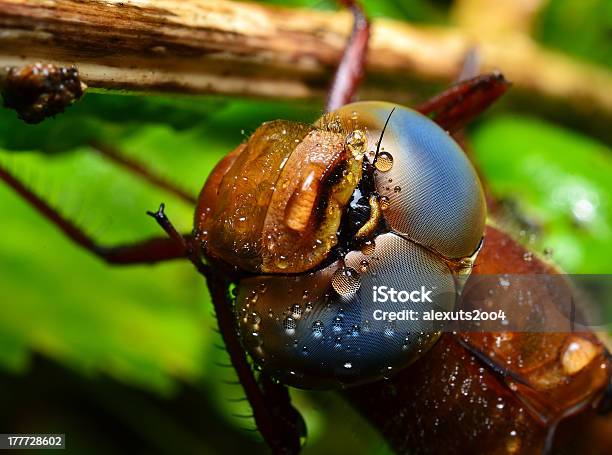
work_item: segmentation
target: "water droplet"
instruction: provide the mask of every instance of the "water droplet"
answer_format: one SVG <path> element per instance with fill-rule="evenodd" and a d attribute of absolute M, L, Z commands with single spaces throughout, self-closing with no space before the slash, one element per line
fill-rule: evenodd
<path fill-rule="evenodd" d="M 261 320 L 261 316 L 256 311 L 252 311 L 254 312 L 251 312 L 248 318 L 248 322 L 253 325 L 257 325 L 260 324 Z"/>
<path fill-rule="evenodd" d="M 369 265 L 369 262 L 365 259 L 360 262 L 360 272 L 362 273 L 366 273 Z"/>
<path fill-rule="evenodd" d="M 385 196 L 381 196 L 379 200 L 380 206 L 380 207 L 383 211 L 388 209 L 390 204 L 389 202 L 389 198 Z"/>
<path fill-rule="evenodd" d="M 361 251 L 363 254 L 368 256 L 373 254 L 375 251 L 375 242 L 372 240 L 368 241 L 366 241 L 363 245 L 361 249 Z"/>
<path fill-rule="evenodd" d="M 551 258 L 553 254 L 553 250 L 550 248 L 544 248 L 543 253 L 545 258 L 549 259 Z"/>
<path fill-rule="evenodd" d="M 317 338 L 318 338 L 322 337 L 324 329 L 324 325 L 322 321 L 318 320 L 312 324 L 312 328 L 313 336 Z"/>
<path fill-rule="evenodd" d="M 511 430 L 513 431 L 510 431 L 508 439 L 507 437 L 506 445 L 507 453 L 511 454 L 518 453 L 520 450 L 521 446 L 521 442 L 520 438 L 518 438 L 516 430 Z"/>
<path fill-rule="evenodd" d="M 283 322 L 283 326 L 287 335 L 294 335 L 297 324 L 294 318 L 290 316 L 287 316 Z"/>
<path fill-rule="evenodd" d="M 260 347 L 263 343 L 263 342 L 258 331 L 253 331 L 248 333 L 246 337 L 245 342 L 247 346 L 252 348 L 256 348 Z"/>
<path fill-rule="evenodd" d="M 342 329 L 342 319 L 340 316 L 336 316 L 332 324 L 332 328 L 334 332 L 340 332 Z"/>
<path fill-rule="evenodd" d="M 573 375 L 579 372 L 589 364 L 597 354 L 597 350 L 591 342 L 584 338 L 574 336 L 569 339 L 568 344 L 561 358 L 561 362 L 564 372 L 569 375 Z"/>
<path fill-rule="evenodd" d="M 391 323 L 389 323 L 385 325 L 383 331 L 385 335 L 385 336 L 390 337 L 394 336 L 395 332 L 395 325 Z"/>
<path fill-rule="evenodd" d="M 383 151 L 378 154 L 374 163 L 377 170 L 381 172 L 387 172 L 392 169 L 393 165 L 393 158 L 391 154 L 387 152 Z"/>
<path fill-rule="evenodd" d="M 341 132 L 342 128 L 342 126 L 340 120 L 338 116 L 336 116 L 328 122 L 327 127 L 327 128 L 330 132 L 339 133 Z"/>
<path fill-rule="evenodd" d="M 499 279 L 499 283 L 503 288 L 507 288 L 510 286 L 510 282 L 507 278 L 503 277 L 500 277 Z"/>
<path fill-rule="evenodd" d="M 302 313 L 302 309 L 300 305 L 298 304 L 294 304 L 291 309 L 292 314 L 293 318 L 298 319 L 301 317 Z"/>
<path fill-rule="evenodd" d="M 283 270 L 287 268 L 289 264 L 286 257 L 281 255 L 277 261 L 276 264 L 279 269 Z"/>
<path fill-rule="evenodd" d="M 408 350 L 410 346 L 411 342 L 410 343 L 410 339 L 408 336 L 404 338 L 404 341 L 402 345 L 402 349 L 404 350 Z"/>
<path fill-rule="evenodd" d="M 248 311 L 247 308 L 249 306 L 248 302 L 245 306 L 240 309 L 240 314 L 242 318 L 244 323 L 245 323 L 248 321 L 247 316 Z"/>
<path fill-rule="evenodd" d="M 332 286 L 337 293 L 344 296 L 355 293 L 359 288 L 361 283 L 359 273 L 354 269 L 350 267 L 341 267 L 335 271 L 332 277 L 331 282 Z"/>
<path fill-rule="evenodd" d="M 394 193 L 397 193 L 401 192 L 401 187 L 399 186 L 395 186 L 393 190 L 394 190 Z"/>
<path fill-rule="evenodd" d="M 529 252 L 525 252 L 523 256 L 524 261 L 531 262 L 533 258 L 533 253 Z"/>
<path fill-rule="evenodd" d="M 505 406 L 505 404 L 502 398 L 500 397 L 498 397 L 496 405 L 496 408 L 499 410 L 503 410 Z"/>
<path fill-rule="evenodd" d="M 255 291 L 251 291 L 251 294 L 249 298 L 248 299 L 249 302 L 254 304 L 258 301 L 259 297 L 259 294 Z"/>
<path fill-rule="evenodd" d="M 387 380 L 390 379 L 391 375 L 392 375 L 393 367 L 391 366 L 387 366 L 381 370 L 382 377 Z"/>
<path fill-rule="evenodd" d="M 366 134 L 363 130 L 357 129 L 348 134 L 345 140 L 345 144 L 347 148 L 352 154 L 355 159 L 361 159 L 366 152 L 367 148 L 367 138 Z"/>

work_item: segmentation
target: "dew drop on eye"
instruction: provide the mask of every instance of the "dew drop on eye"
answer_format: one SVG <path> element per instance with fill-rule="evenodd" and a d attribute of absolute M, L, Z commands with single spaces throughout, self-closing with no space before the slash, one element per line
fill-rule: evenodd
<path fill-rule="evenodd" d="M 294 335 L 297 324 L 294 318 L 290 316 L 287 316 L 283 322 L 283 326 L 287 335 Z"/>
<path fill-rule="evenodd" d="M 312 333 L 315 338 L 321 338 L 323 335 L 324 329 L 324 325 L 322 321 L 318 320 L 312 324 Z"/>
<path fill-rule="evenodd" d="M 333 288 L 339 295 L 346 296 L 353 294 L 359 290 L 361 282 L 359 273 L 354 269 L 350 267 L 341 267 L 335 271 L 332 277 L 331 283 Z"/>
<path fill-rule="evenodd" d="M 382 172 L 386 172 L 390 171 L 393 167 L 394 161 L 393 157 L 390 153 L 383 151 L 378 154 L 374 163 L 374 165 L 378 171 Z"/>

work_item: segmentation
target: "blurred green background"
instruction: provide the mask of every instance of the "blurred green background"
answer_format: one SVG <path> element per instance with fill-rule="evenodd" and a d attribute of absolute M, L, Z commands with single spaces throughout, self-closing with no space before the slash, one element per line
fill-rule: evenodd
<path fill-rule="evenodd" d="M 231 383 L 235 378 L 217 332 L 206 287 L 189 264 L 173 263 L 155 266 L 110 267 L 76 247 L 4 185 L 0 183 L 1 230 L 0 243 L 0 426 L 3 432 L 67 432 L 69 447 L 81 453 L 105 453 L 118 450 L 119 441 L 131 440 L 125 448 L 148 453 L 230 453 L 247 447 L 255 453 L 266 451 L 255 432 L 242 430 L 254 427 L 251 421 L 235 415 L 250 414 L 247 403 L 231 401 L 242 396 L 240 387 Z M 65 113 L 34 127 L 23 124 L 12 111 L 0 110 L 0 161 L 102 243 L 110 245 L 160 234 L 158 226 L 144 213 L 164 201 L 170 218 L 185 232 L 191 229 L 192 208 L 180 200 L 153 187 L 99 156 L 88 144 L 94 140 L 113 145 L 196 195 L 214 164 L 264 121 L 278 118 L 312 121 L 321 113 L 321 104 L 244 100 L 214 97 L 182 98 L 91 93 Z M 495 196 L 503 202 L 501 222 L 537 253 L 544 254 L 570 273 L 610 273 L 612 246 L 612 156 L 609 145 L 564 121 L 562 125 L 513 107 L 512 94 L 469 128 L 468 136 L 478 162 Z M 577 58 L 612 68 L 612 4 L 607 0 L 550 0 L 539 15 L 534 36 L 542 43 Z M 309 435 L 305 453 L 388 453 L 385 442 L 335 394 L 295 392 L 292 397 L 307 420 Z M 451 1 L 365 2 L 369 14 L 428 23 L 448 23 Z M 279 1 L 312 8 L 335 9 L 334 2 Z"/>

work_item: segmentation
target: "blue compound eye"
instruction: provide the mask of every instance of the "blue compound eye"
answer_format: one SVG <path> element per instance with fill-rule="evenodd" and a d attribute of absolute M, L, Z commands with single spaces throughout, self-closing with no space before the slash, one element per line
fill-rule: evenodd
<path fill-rule="evenodd" d="M 482 187 L 474 169 L 464 153 L 452 138 L 434 122 L 417 112 L 391 103 L 365 102 L 346 106 L 342 110 L 358 112 L 358 121 L 368 129 L 371 150 L 375 149 L 386 119 L 389 118 L 375 162 L 376 191 L 389 200 L 384 215 L 390 228 L 406 237 L 430 248 L 446 258 L 455 259 L 467 257 L 475 253 L 483 234 L 486 215 L 486 206 Z"/>
<path fill-rule="evenodd" d="M 247 348 L 255 360 L 275 377 L 290 385 L 302 388 L 334 388 L 368 382 L 389 375 L 414 361 L 436 341 L 439 335 L 432 323 L 427 321 L 389 320 L 389 314 L 403 312 L 406 316 L 410 310 L 420 311 L 433 305 L 440 310 L 453 308 L 455 298 L 453 277 L 445 262 L 423 248 L 392 233 L 376 237 L 374 250 L 369 256 L 357 250 L 346 255 L 344 266 L 339 261 L 314 273 L 291 277 L 270 275 L 246 279 L 239 284 L 236 302 L 241 333 Z M 404 294 L 390 293 L 391 290 L 403 290 Z M 413 291 L 411 301 L 406 290 Z"/>
<path fill-rule="evenodd" d="M 423 318 L 424 312 L 449 310 L 454 307 L 456 295 L 456 272 L 468 273 L 483 236 L 486 208 L 482 189 L 476 173 L 463 152 L 450 136 L 431 120 L 412 110 L 388 103 L 364 102 L 345 106 L 319 122 L 324 129 L 327 122 L 336 130 L 367 140 L 363 174 L 344 215 L 344 220 L 358 220 L 357 231 L 350 222 L 341 224 L 338 233 L 339 241 L 322 264 L 302 274 L 269 274 L 242 279 L 237 288 L 236 308 L 241 335 L 246 348 L 256 362 L 275 378 L 295 387 L 326 389 L 350 386 L 381 379 L 410 364 L 430 348 L 440 336 L 440 326 Z"/>

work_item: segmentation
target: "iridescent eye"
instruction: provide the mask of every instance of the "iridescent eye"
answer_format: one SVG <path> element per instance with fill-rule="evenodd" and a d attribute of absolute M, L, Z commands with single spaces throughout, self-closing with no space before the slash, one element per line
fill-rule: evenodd
<path fill-rule="evenodd" d="M 236 302 L 240 326 L 247 348 L 256 361 L 275 377 L 290 385 L 306 388 L 331 388 L 367 382 L 391 374 L 416 359 L 436 341 L 439 334 L 431 321 L 383 320 L 383 313 L 421 311 L 425 303 L 417 301 L 400 302 L 408 296 L 395 296 L 394 301 L 374 302 L 377 289 L 414 290 L 434 290 L 424 297 L 435 302 L 437 309 L 448 310 L 454 306 L 455 287 L 452 275 L 445 263 L 427 250 L 392 233 L 387 233 L 376 237 L 374 253 L 366 255 L 360 251 L 349 252 L 343 263 L 339 260 L 316 272 L 290 277 L 275 275 L 244 279 L 240 284 Z M 381 300 L 386 293 L 382 292 L 377 296 Z M 415 300 L 422 298 L 414 294 Z"/>
<path fill-rule="evenodd" d="M 344 107 L 339 111 L 358 112 L 358 124 L 367 126 L 370 136 L 370 149 L 375 151 L 385 120 L 390 118 L 381 142 L 378 156 L 374 157 L 376 189 L 380 195 L 388 200 L 384 215 L 391 229 L 415 241 L 432 249 L 447 258 L 455 259 L 469 256 L 475 252 L 483 235 L 486 215 L 485 200 L 480 182 L 469 160 L 453 139 L 434 122 L 415 111 L 389 103 L 375 102 L 363 102 Z"/>

